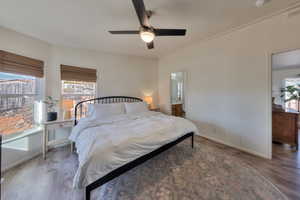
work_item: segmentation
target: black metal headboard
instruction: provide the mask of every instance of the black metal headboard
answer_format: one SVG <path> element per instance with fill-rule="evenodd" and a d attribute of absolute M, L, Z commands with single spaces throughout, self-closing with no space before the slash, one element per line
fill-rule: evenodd
<path fill-rule="evenodd" d="M 132 102 L 142 102 L 143 100 L 139 98 L 135 97 L 121 96 L 109 96 L 107 97 L 101 97 L 93 99 L 82 101 L 76 104 L 75 109 L 75 125 L 77 125 L 79 119 L 85 114 L 83 111 L 83 105 L 86 104 L 104 104 L 115 103 Z"/>

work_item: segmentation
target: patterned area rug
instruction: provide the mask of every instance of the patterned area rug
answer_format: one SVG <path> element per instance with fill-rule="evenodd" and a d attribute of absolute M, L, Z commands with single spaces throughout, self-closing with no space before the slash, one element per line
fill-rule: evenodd
<path fill-rule="evenodd" d="M 196 200 L 283 200 L 287 199 L 278 189 L 262 176 L 254 169 L 230 155 L 226 155 L 219 149 L 203 144 L 196 143 L 193 150 L 190 145 L 190 140 L 188 140 L 165 152 L 110 182 L 94 192 L 93 199 L 102 200 Z"/>

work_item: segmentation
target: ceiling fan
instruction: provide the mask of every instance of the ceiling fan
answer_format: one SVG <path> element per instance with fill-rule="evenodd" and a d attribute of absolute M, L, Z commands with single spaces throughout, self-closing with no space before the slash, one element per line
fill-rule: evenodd
<path fill-rule="evenodd" d="M 154 45 L 153 41 L 156 36 L 184 36 L 186 33 L 186 29 L 158 29 L 154 28 L 150 25 L 149 20 L 153 13 L 152 11 L 147 11 L 145 8 L 144 1 L 142 0 L 132 0 L 132 2 L 134 6 L 136 12 L 141 26 L 139 30 L 132 30 L 112 31 L 108 31 L 112 34 L 139 34 L 141 38 L 144 42 L 146 42 L 148 49 L 153 49 Z"/>

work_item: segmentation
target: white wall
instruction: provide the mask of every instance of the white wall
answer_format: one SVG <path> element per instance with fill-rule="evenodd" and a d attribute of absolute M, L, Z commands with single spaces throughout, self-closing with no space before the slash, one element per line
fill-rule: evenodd
<path fill-rule="evenodd" d="M 300 16 L 288 18 L 286 13 L 284 13 L 261 22 L 227 34 L 204 41 L 200 41 L 184 48 L 164 57 L 159 60 L 159 103 L 162 109 L 168 112 L 170 111 L 169 77 L 171 72 L 180 71 L 186 71 L 187 75 L 186 108 L 187 118 L 191 119 L 198 125 L 201 135 L 264 157 L 270 158 L 271 154 L 271 84 L 270 53 L 282 50 L 300 48 Z"/>
<path fill-rule="evenodd" d="M 285 79 L 290 78 L 300 78 L 299 76 L 300 72 L 300 66 L 299 68 L 281 69 L 272 70 L 272 96 L 275 97 L 275 103 L 280 105 L 284 105 L 284 100 L 283 102 L 280 96 L 281 96 L 281 88 L 283 88 L 285 87 L 284 82 Z"/>
<path fill-rule="evenodd" d="M 142 97 L 147 94 L 153 94 L 154 105 L 158 103 L 157 95 L 157 74 L 158 60 L 140 57 L 116 55 L 87 50 L 73 49 L 51 45 L 47 43 L 4 28 L 0 28 L 0 49 L 26 56 L 42 60 L 45 62 L 45 87 L 46 95 L 50 95 L 59 98 L 61 89 L 60 80 L 60 64 L 73 65 L 83 67 L 89 67 L 96 68 L 98 72 L 98 96 L 117 95 L 124 95 Z M 3 148 L 3 169 L 8 168 L 41 152 L 41 132 L 23 139 L 28 145 L 28 150 L 26 151 Z"/>
<path fill-rule="evenodd" d="M 26 56 L 42 60 L 45 62 L 45 68 L 47 69 L 48 67 L 50 51 L 50 45 L 47 43 L 9 30 L 0 27 L 0 49 Z M 14 149 L 16 150 L 6 148 L 2 148 L 2 169 L 4 170 L 7 168 L 34 156 L 41 152 L 41 133 L 39 133 L 26 138 L 20 141 L 28 143 L 28 147 L 27 151 L 20 150 Z"/>
<path fill-rule="evenodd" d="M 146 94 L 150 93 L 153 94 L 154 103 L 157 104 L 157 67 L 158 61 L 154 59 L 145 58 L 129 56 L 115 55 L 85 50 L 65 48 L 64 47 L 52 46 L 51 67 L 49 78 L 49 82 L 54 83 L 53 87 L 49 88 L 48 93 L 60 98 L 60 89 L 58 92 L 57 88 L 60 88 L 60 64 L 73 65 L 83 67 L 88 67 L 97 69 L 98 77 L 98 96 L 121 95 L 134 96 L 143 98 Z"/>

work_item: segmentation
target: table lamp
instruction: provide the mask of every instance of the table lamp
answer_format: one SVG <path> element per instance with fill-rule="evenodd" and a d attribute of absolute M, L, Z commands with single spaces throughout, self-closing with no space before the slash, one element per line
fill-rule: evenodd
<path fill-rule="evenodd" d="M 146 96 L 144 99 L 144 101 L 148 104 L 149 108 L 150 109 L 151 109 L 153 101 L 153 100 L 152 96 Z"/>
<path fill-rule="evenodd" d="M 71 112 L 74 106 L 74 101 L 72 100 L 63 100 L 63 108 L 65 112 L 64 115 L 64 119 L 70 119 L 72 114 Z"/>

